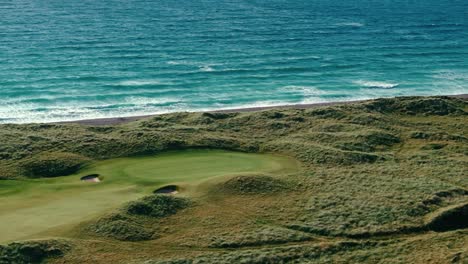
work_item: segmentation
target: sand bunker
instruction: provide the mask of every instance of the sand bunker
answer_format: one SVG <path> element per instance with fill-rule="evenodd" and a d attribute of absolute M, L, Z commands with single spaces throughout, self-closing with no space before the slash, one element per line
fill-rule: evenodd
<path fill-rule="evenodd" d="M 162 187 L 154 191 L 153 193 L 158 194 L 177 194 L 178 192 L 178 187 L 175 185 L 168 185 L 163 187 Z"/>
<path fill-rule="evenodd" d="M 90 175 L 84 176 L 80 178 L 81 181 L 92 182 L 101 182 L 101 179 L 99 178 L 99 174 L 92 174 Z"/>

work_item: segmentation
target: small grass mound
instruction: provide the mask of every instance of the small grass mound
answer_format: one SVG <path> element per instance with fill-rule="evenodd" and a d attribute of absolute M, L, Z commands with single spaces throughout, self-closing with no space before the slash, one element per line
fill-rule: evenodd
<path fill-rule="evenodd" d="M 420 114 L 425 115 L 437 115 L 442 116 L 452 114 L 457 114 L 461 115 L 466 114 L 463 109 L 467 104 L 462 100 L 447 98 L 448 97 L 428 98 L 407 97 L 405 98 L 390 98 L 378 99 L 366 104 L 366 107 L 370 110 L 385 113 L 393 113 L 398 112 L 403 114 L 414 115 Z"/>
<path fill-rule="evenodd" d="M 70 250 L 71 246 L 61 241 L 53 240 L 48 241 L 37 241 L 17 242 L 9 244 L 5 246 L 0 245 L 0 263 L 9 263 L 22 264 L 41 263 L 49 258 L 54 258 L 63 256 L 66 252 Z"/>
<path fill-rule="evenodd" d="M 100 219 L 94 224 L 90 226 L 88 230 L 98 235 L 123 241 L 139 241 L 150 240 L 156 236 L 154 230 L 150 229 L 145 226 L 146 220 L 139 218 L 139 216 L 145 216 L 157 218 L 160 218 L 172 215 L 176 213 L 180 210 L 189 206 L 189 202 L 187 199 L 164 195 L 151 195 L 129 203 L 123 207 L 122 212 L 113 214 Z"/>
<path fill-rule="evenodd" d="M 23 168 L 24 174 L 28 176 L 33 178 L 46 177 L 54 177 L 67 175 L 72 174 L 76 172 L 86 164 L 90 160 L 82 156 L 70 153 L 55 152 L 57 153 L 43 153 L 24 161 L 21 167 Z"/>
<path fill-rule="evenodd" d="M 456 189 L 452 189 L 440 191 L 416 204 L 417 205 L 408 210 L 407 214 L 411 216 L 422 216 L 427 214 L 432 211 L 436 210 L 438 208 L 452 204 L 455 204 L 460 201 L 463 201 L 465 196 L 468 195 L 468 190 L 463 189 L 459 188 L 454 188 Z"/>
<path fill-rule="evenodd" d="M 371 152 L 379 150 L 387 150 L 394 145 L 401 142 L 400 138 L 394 135 L 387 133 L 379 131 L 370 131 L 354 137 L 350 137 L 346 138 L 342 136 L 342 138 L 338 137 L 335 140 L 334 146 L 343 150 L 351 151 L 366 152 Z"/>
<path fill-rule="evenodd" d="M 260 175 L 262 176 L 239 176 L 232 178 L 225 182 L 221 184 L 219 189 L 226 193 L 237 194 L 245 195 L 273 193 L 284 190 L 289 188 L 286 183 L 282 181 L 269 176 Z"/>
<path fill-rule="evenodd" d="M 91 226 L 91 230 L 98 235 L 123 241 L 142 241 L 151 239 L 154 235 L 154 232 L 135 222 L 123 216 L 119 215 L 115 215 L 99 219 L 95 225 Z"/>
<path fill-rule="evenodd" d="M 270 119 L 280 119 L 286 116 L 285 115 L 285 114 L 280 112 L 274 111 L 266 111 L 265 113 L 264 111 L 264 116 Z"/>
<path fill-rule="evenodd" d="M 463 189 L 459 188 L 455 188 L 450 190 L 442 191 L 436 193 L 431 197 L 422 201 L 423 206 L 424 205 L 439 205 L 445 199 L 449 198 L 460 197 L 468 195 L 468 190 Z"/>
<path fill-rule="evenodd" d="M 238 115 L 238 113 L 232 113 L 214 112 L 206 112 L 202 114 L 202 116 L 207 117 L 214 119 L 225 119 L 234 117 Z"/>
<path fill-rule="evenodd" d="M 408 102 L 404 107 L 404 110 L 409 114 L 415 114 L 436 115 L 460 114 L 464 114 L 464 112 L 460 106 L 454 102 L 446 99 L 440 98 L 424 98 L 426 99 L 421 99 Z"/>
<path fill-rule="evenodd" d="M 443 148 L 447 145 L 445 144 L 435 143 L 431 143 L 429 144 L 428 144 L 422 147 L 421 150 L 438 150 Z"/>
<path fill-rule="evenodd" d="M 336 107 L 323 107 L 325 108 L 312 109 L 306 110 L 305 113 L 306 116 L 310 116 L 319 118 L 328 119 L 341 119 L 345 117 L 346 117 L 346 113 L 340 109 Z"/>
<path fill-rule="evenodd" d="M 190 203 L 187 199 L 164 195 L 151 195 L 130 203 L 125 207 L 124 211 L 130 215 L 140 215 L 153 217 L 160 218 L 172 215 L 176 213 L 180 210 L 188 207 Z"/>
<path fill-rule="evenodd" d="M 401 140 L 399 137 L 392 134 L 382 132 L 378 131 L 373 131 L 368 134 L 360 137 L 364 140 L 369 144 L 373 146 L 391 146 L 393 145 L 401 142 Z"/>

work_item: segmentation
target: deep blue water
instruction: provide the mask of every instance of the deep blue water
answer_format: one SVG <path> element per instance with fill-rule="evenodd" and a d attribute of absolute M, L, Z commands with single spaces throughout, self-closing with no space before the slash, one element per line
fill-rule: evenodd
<path fill-rule="evenodd" d="M 468 93 L 468 0 L 196 0 L 99 0 L 0 0 L 0 122 L 38 122 L 136 115 L 169 112 L 346 100 L 405 95 L 430 95 Z"/>

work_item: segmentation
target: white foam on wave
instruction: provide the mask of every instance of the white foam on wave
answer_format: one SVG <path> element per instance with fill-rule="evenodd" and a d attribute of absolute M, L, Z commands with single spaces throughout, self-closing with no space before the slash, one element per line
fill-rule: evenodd
<path fill-rule="evenodd" d="M 166 63 L 170 65 L 178 65 L 183 64 L 183 63 L 175 61 L 167 61 Z"/>
<path fill-rule="evenodd" d="M 449 94 L 464 94 L 468 93 L 468 71 L 458 70 L 459 71 L 449 70 L 439 70 L 434 73 L 432 77 L 434 80 L 432 84 L 439 88 L 439 93 L 444 92 L 442 93 Z"/>
<path fill-rule="evenodd" d="M 118 85 L 125 86 L 139 86 L 150 85 L 154 85 L 163 84 L 158 80 L 125 80 L 127 81 L 122 81 L 118 83 Z"/>
<path fill-rule="evenodd" d="M 164 104 L 174 104 L 178 103 L 182 101 L 180 98 L 172 97 L 162 97 L 152 98 L 136 96 L 131 96 L 124 99 L 125 103 L 131 104 L 139 106 L 153 105 Z"/>
<path fill-rule="evenodd" d="M 199 69 L 204 72 L 210 72 L 215 71 L 214 68 L 213 69 L 211 65 L 203 65 L 205 66 L 200 66 Z"/>
<path fill-rule="evenodd" d="M 172 112 L 185 111 L 190 108 L 183 103 L 176 103 L 165 106 L 157 106 L 158 103 L 162 103 L 162 101 L 145 101 L 138 98 L 134 98 L 124 103 L 136 104 L 132 106 L 126 105 L 105 104 L 97 105 L 79 105 L 57 106 L 52 106 L 39 108 L 36 106 L 21 104 L 0 105 L 0 124 L 5 123 L 32 123 L 55 122 L 80 120 L 106 118 L 134 116 L 153 114 L 162 114 Z"/>
<path fill-rule="evenodd" d="M 188 66 L 192 65 L 196 65 L 195 63 L 190 61 L 184 60 L 173 60 L 165 62 L 169 65 L 188 65 Z"/>
<path fill-rule="evenodd" d="M 260 101 L 255 101 L 247 103 L 239 104 L 221 104 L 217 103 L 210 107 L 196 108 L 188 110 L 186 111 L 189 112 L 208 111 L 212 111 L 240 109 L 251 109 L 267 107 L 271 107 L 282 106 L 299 104 L 301 102 L 286 102 L 281 100 L 275 101 L 277 100 L 264 100 Z"/>
<path fill-rule="evenodd" d="M 42 108 L 28 107 L 27 105 L 21 104 L 18 106 L 11 105 L 0 107 L 0 123 L 28 123 L 51 122 L 65 120 L 79 119 L 83 116 L 87 116 L 94 111 L 83 108 L 70 106 L 66 107 L 46 107 Z M 40 108 L 43 111 L 39 111 Z"/>
<path fill-rule="evenodd" d="M 362 23 L 356 22 L 343 22 L 345 23 L 340 23 L 336 24 L 337 26 L 348 27 L 361 27 L 366 26 Z"/>
<path fill-rule="evenodd" d="M 169 65 L 183 65 L 193 67 L 197 67 L 200 71 L 205 72 L 210 72 L 217 71 L 212 67 L 214 66 L 218 66 L 223 64 L 217 63 L 212 63 L 206 64 L 198 62 L 183 60 L 173 60 L 171 61 L 170 61 L 165 62 Z"/>
<path fill-rule="evenodd" d="M 40 104 L 22 103 L 18 103 L 0 104 L 0 123 L 29 123 L 52 122 L 68 121 L 88 119 L 134 116 L 153 114 L 160 114 L 179 111 L 183 111 L 187 109 L 181 99 L 169 97 L 152 98 L 132 96 L 118 101 L 112 101 L 103 102 L 99 101 L 89 102 L 85 104 L 77 103 L 72 103 L 65 105 L 61 104 L 57 104 L 46 106 L 41 106 Z"/>
<path fill-rule="evenodd" d="M 280 88 L 281 91 L 297 93 L 299 93 L 306 97 L 311 96 L 318 96 L 324 94 L 324 91 L 320 90 L 316 87 L 312 86 L 304 86 L 288 85 L 290 86 L 285 86 Z"/>
<path fill-rule="evenodd" d="M 317 60 L 322 58 L 320 56 L 316 56 L 312 55 L 310 56 L 296 56 L 286 57 L 282 59 L 284 60 L 288 60 L 292 61 L 297 60 Z"/>
<path fill-rule="evenodd" d="M 467 72 L 448 70 L 442 70 L 435 72 L 435 74 L 433 76 L 434 78 L 439 79 L 443 79 L 452 81 L 456 81 L 467 82 L 468 80 L 468 70 Z"/>
<path fill-rule="evenodd" d="M 391 89 L 396 87 L 400 85 L 397 83 L 393 83 L 378 81 L 369 81 L 359 80 L 354 82 L 356 84 L 362 86 L 366 88 L 387 89 Z"/>

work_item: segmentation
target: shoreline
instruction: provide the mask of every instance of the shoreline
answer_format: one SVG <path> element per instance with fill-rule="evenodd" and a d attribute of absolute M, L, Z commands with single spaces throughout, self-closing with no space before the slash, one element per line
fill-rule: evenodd
<path fill-rule="evenodd" d="M 197 111 L 193 111 L 193 113 L 206 113 L 204 112 L 213 113 L 221 113 L 244 112 L 252 112 L 268 110 L 275 109 L 306 109 L 318 107 L 358 103 L 375 100 L 380 98 L 373 99 L 344 101 L 325 102 L 321 103 L 299 104 L 282 105 L 274 106 L 267 106 L 251 107 L 241 108 L 223 109 L 217 110 Z M 50 122 L 49 124 L 74 124 L 95 126 L 118 125 L 156 116 L 162 115 L 164 114 L 147 114 L 149 115 L 144 115 L 124 117 L 99 118 L 93 119 L 87 119 L 71 121 Z M 450 97 L 464 99 L 468 99 L 468 94 L 459 94 L 457 95 L 446 95 L 446 97 Z M 430 96 L 419 96 L 422 97 L 432 97 Z M 403 96 L 406 97 L 412 97 L 410 96 Z"/>

